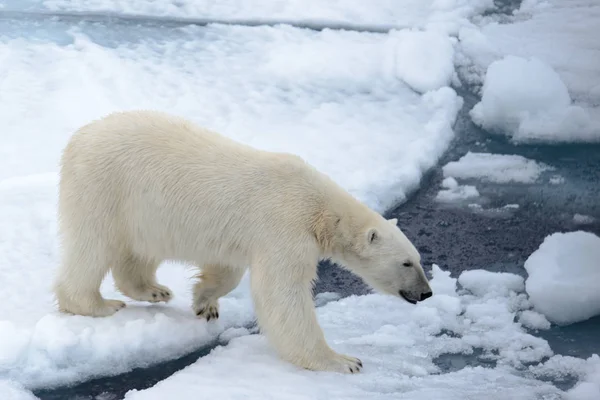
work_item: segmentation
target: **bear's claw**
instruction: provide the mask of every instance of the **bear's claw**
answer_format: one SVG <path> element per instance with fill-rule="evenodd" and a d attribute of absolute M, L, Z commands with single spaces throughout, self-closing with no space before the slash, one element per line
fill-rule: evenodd
<path fill-rule="evenodd" d="M 104 299 L 102 306 L 86 314 L 97 317 L 107 317 L 112 315 L 118 311 L 126 307 L 126 305 L 123 301 L 117 300 L 108 299 Z M 79 313 L 84 315 L 84 313 Z"/>
<path fill-rule="evenodd" d="M 218 305 L 214 304 L 209 304 L 204 306 L 203 306 L 195 311 L 196 315 L 201 318 L 206 318 L 207 321 L 210 321 L 212 319 L 219 319 Z"/>
<path fill-rule="evenodd" d="M 143 301 L 147 301 L 152 303 L 163 302 L 169 302 L 172 297 L 171 291 L 165 286 L 155 283 L 156 284 L 149 285 L 141 289 L 133 290 L 128 290 L 123 293 L 134 300 Z"/>
<path fill-rule="evenodd" d="M 334 354 L 334 356 L 327 360 L 323 369 L 329 371 L 345 373 L 358 373 L 363 367 L 362 361 L 357 358 L 348 356 L 341 354 Z"/>

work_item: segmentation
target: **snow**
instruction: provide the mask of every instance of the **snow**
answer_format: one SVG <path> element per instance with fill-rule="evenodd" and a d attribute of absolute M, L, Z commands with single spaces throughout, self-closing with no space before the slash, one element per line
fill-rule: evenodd
<path fill-rule="evenodd" d="M 532 310 L 525 310 L 519 314 L 519 322 L 525 327 L 532 329 L 545 330 L 550 329 L 551 324 L 544 315 Z"/>
<path fill-rule="evenodd" d="M 528 59 L 512 56 L 508 56 L 493 63 L 487 69 L 480 102 L 474 106 L 470 113 L 474 122 L 488 131 L 506 134 L 516 141 L 542 140 L 547 141 L 591 141 L 600 139 L 595 133 L 592 119 L 582 107 L 573 105 L 567 88 L 559 76 L 552 68 L 535 58 Z"/>
<path fill-rule="evenodd" d="M 383 69 L 389 36 L 351 32 L 317 32 L 285 27 L 235 27 L 211 26 L 204 28 L 182 28 L 172 40 L 144 38 L 112 48 L 100 46 L 82 32 L 73 32 L 73 43 L 66 46 L 15 39 L 0 42 L 0 51 L 5 61 L 0 64 L 0 76 L 7 76 L 0 95 L 0 117 L 5 123 L 7 146 L 0 147 L 0 179 L 55 171 L 59 154 L 70 134 L 81 125 L 114 110 L 137 108 L 155 108 L 182 115 L 240 141 L 262 149 L 295 152 L 380 212 L 404 200 L 407 192 L 416 188 L 423 173 L 433 166 L 453 137 L 452 125 L 463 100 L 447 86 L 420 97 Z M 44 126 L 44 134 L 40 136 L 39 126 Z"/>
<path fill-rule="evenodd" d="M 599 398 L 600 392 L 600 356 L 594 354 L 585 360 L 571 356 L 555 355 L 551 357 L 543 363 L 528 367 L 533 376 L 547 378 L 559 381 L 563 381 L 574 378 L 578 381 L 573 388 L 569 389 L 563 396 L 563 400 L 594 400 Z"/>
<path fill-rule="evenodd" d="M 546 316 L 549 321 L 563 326 L 585 320 L 600 314 L 600 293 L 597 286 L 600 281 L 600 238 L 592 233 L 581 231 L 563 233 L 555 233 L 546 237 L 540 246 L 526 261 L 524 266 L 529 276 L 526 282 L 526 290 L 535 309 Z"/>
<path fill-rule="evenodd" d="M 523 278 L 512 274 L 496 274 L 485 271 L 462 272 L 459 281 L 466 289 L 457 289 L 457 280 L 434 264 L 432 284 L 434 297 L 414 306 L 394 297 L 376 294 L 348 297 L 317 308 L 318 319 L 330 344 L 335 350 L 361 358 L 365 368 L 357 375 L 305 371 L 280 360 L 265 338 L 258 334 L 235 338 L 226 346 L 218 346 L 208 355 L 151 388 L 127 393 L 126 400 L 150 400 L 175 397 L 181 400 L 194 399 L 201 393 L 207 397 L 223 399 L 350 399 L 441 399 L 456 400 L 468 398 L 511 399 L 561 399 L 562 392 L 550 384 L 525 376 L 517 371 L 525 363 L 553 355 L 546 342 L 527 333 L 513 320 L 516 312 L 528 306 L 523 290 Z M 458 371 L 442 373 L 435 360 L 443 354 L 472 354 L 475 349 L 482 349 L 487 359 L 498 361 L 496 368 L 466 367 Z"/>
<path fill-rule="evenodd" d="M 449 86 L 419 95 L 390 73 L 390 52 L 398 38 L 393 35 L 337 31 L 314 31 L 286 26 L 256 27 L 215 25 L 177 28 L 111 24 L 109 37 L 97 24 L 73 27 L 53 19 L 31 34 L 19 24 L 2 26 L 0 40 L 1 63 L 0 118 L 3 126 L 0 153 L 0 222 L 4 228 L 0 230 L 0 277 L 7 297 L 0 305 L 0 379 L 13 379 L 29 389 L 67 384 L 99 376 L 118 374 L 134 368 L 177 357 L 206 345 L 245 334 L 254 317 L 246 279 L 222 301 L 219 321 L 197 320 L 191 309 L 191 278 L 195 271 L 177 263 L 162 266 L 157 279 L 172 289 L 175 297 L 168 305 L 152 305 L 132 301 L 116 292 L 110 275 L 102 285 L 103 296 L 127 301 L 128 307 L 110 318 L 99 319 L 57 314 L 50 286 L 59 261 L 56 227 L 57 176 L 60 153 L 74 129 L 112 111 L 139 108 L 154 108 L 181 115 L 237 140 L 262 149 L 297 153 L 380 213 L 405 199 L 408 192 L 417 188 L 423 174 L 435 164 L 454 136 L 452 125 L 463 100 Z M 334 301 L 332 296 L 317 301 Z"/>
<path fill-rule="evenodd" d="M 583 379 L 580 380 L 572 389 L 567 392 L 566 400 L 595 400 L 600 398 L 600 357 L 594 353 L 586 362 Z"/>
<path fill-rule="evenodd" d="M 330 25 L 355 25 L 376 28 L 424 28 L 433 27 L 444 32 L 456 34 L 462 25 L 468 22 L 468 18 L 494 7 L 493 0 L 404 0 L 400 5 L 394 0 L 375 0 L 367 2 L 360 0 L 337 0 L 324 2 L 317 0 L 221 0 L 217 2 L 210 0 L 61 0 L 44 0 L 39 2 L 51 10 L 87 12 L 105 12 L 134 15 L 143 15 L 208 20 L 252 22 L 256 23 L 277 21 L 303 24 L 320 23 Z"/>
<path fill-rule="evenodd" d="M 417 92 L 422 93 L 450 85 L 454 74 L 454 53 L 453 42 L 447 35 L 433 31 L 401 30 L 394 35 L 397 41 L 396 50 L 396 75 Z"/>
<path fill-rule="evenodd" d="M 488 108 L 499 102 L 500 111 L 487 110 L 483 115 L 475 113 L 475 120 L 486 115 L 492 125 L 504 125 L 505 133 L 520 141 L 542 140 L 547 142 L 600 141 L 600 70 L 597 66 L 600 55 L 600 43 L 597 39 L 597 22 L 600 18 L 600 4 L 595 0 L 573 0 L 566 2 L 559 0 L 533 0 L 523 2 L 520 9 L 508 21 L 500 22 L 493 18 L 482 18 L 481 27 L 462 25 L 459 35 L 460 44 L 458 48 L 461 76 L 474 84 L 482 82 L 488 70 L 485 80 L 492 79 L 487 90 L 490 99 L 497 95 L 500 99 L 489 101 Z M 532 108 L 545 111 L 536 115 L 518 115 L 514 112 L 509 113 L 522 122 L 494 120 L 493 116 L 519 106 L 530 112 Z M 535 98 L 535 93 L 527 93 L 528 89 L 541 90 L 545 85 L 559 95 L 561 102 L 553 98 Z M 493 69 L 491 74 L 488 67 L 502 59 L 508 60 Z M 572 103 L 567 103 L 564 93 L 565 84 Z M 516 91 L 511 93 L 508 88 Z"/>
<path fill-rule="evenodd" d="M 322 306 L 328 303 L 329 302 L 339 300 L 341 297 L 341 295 L 337 293 L 333 292 L 323 292 L 316 294 L 315 299 L 314 297 L 315 306 L 318 307 Z"/>
<path fill-rule="evenodd" d="M 2 396 L 2 400 L 33 400 L 38 399 L 30 391 L 26 390 L 23 386 L 18 383 L 13 381 L 0 379 L 0 393 Z"/>
<path fill-rule="evenodd" d="M 495 273 L 484 270 L 470 270 L 462 273 L 458 281 L 462 287 L 470 291 L 477 296 L 483 296 L 493 294 L 498 294 L 506 296 L 511 292 L 519 293 L 525 290 L 523 277 L 509 273 Z"/>
<path fill-rule="evenodd" d="M 443 166 L 443 170 L 444 176 L 462 179 L 479 179 L 485 181 L 497 183 L 507 183 L 511 182 L 520 183 L 532 183 L 536 181 L 544 171 L 552 169 L 551 167 L 519 155 L 497 154 L 470 152 L 470 151 L 458 160 L 450 162 Z"/>
<path fill-rule="evenodd" d="M 253 309 L 249 298 L 247 276 L 238 288 L 221 301 L 224 313 L 217 323 L 197 320 L 191 310 L 190 279 L 195 272 L 180 265 L 165 265 L 158 272 L 158 280 L 172 289 L 176 297 L 167 305 L 150 306 L 143 303 L 127 300 L 128 307 L 112 317 L 99 319 L 57 314 L 50 287 L 58 261 L 55 212 L 57 175 L 50 174 L 8 179 L 0 182 L 0 221 L 11 229 L 0 229 L 0 276 L 7 299 L 0 307 L 0 331 L 2 335 L 0 342 L 0 378 L 11 378 L 30 388 L 49 386 L 59 383 L 74 382 L 87 377 L 125 372 L 136 366 L 140 366 L 183 355 L 215 340 L 224 329 L 244 326 L 253 320 Z M 127 299 L 114 289 L 110 275 L 102 285 L 102 293 L 109 298 Z"/>
<path fill-rule="evenodd" d="M 459 185 L 457 181 L 451 177 L 443 179 L 442 186 L 444 189 L 439 191 L 436 197 L 436 201 L 447 202 L 451 202 L 459 200 L 470 199 L 480 196 L 475 186 L 469 185 Z"/>

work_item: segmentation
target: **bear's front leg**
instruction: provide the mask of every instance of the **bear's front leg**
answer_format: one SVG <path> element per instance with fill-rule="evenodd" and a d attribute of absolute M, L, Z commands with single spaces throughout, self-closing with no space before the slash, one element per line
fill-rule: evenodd
<path fill-rule="evenodd" d="M 206 318 L 208 321 L 219 318 L 219 308 L 218 299 L 226 295 L 237 287 L 245 272 L 246 268 L 238 267 L 232 267 L 225 265 L 211 264 L 207 264 L 202 267 L 202 272 L 197 275 L 198 281 L 194 287 L 192 308 L 195 314 L 200 318 Z"/>
<path fill-rule="evenodd" d="M 362 362 L 356 358 L 337 353 L 329 347 L 316 318 L 312 296 L 312 281 L 316 275 L 316 263 L 294 261 L 293 257 L 287 260 L 262 260 L 251 265 L 251 290 L 258 322 L 261 330 L 265 334 L 282 358 L 296 365 L 310 370 L 346 373 L 357 373 L 362 367 Z"/>

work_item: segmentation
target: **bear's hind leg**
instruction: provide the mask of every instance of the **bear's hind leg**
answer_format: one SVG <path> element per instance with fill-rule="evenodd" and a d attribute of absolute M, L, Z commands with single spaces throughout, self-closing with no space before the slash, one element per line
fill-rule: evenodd
<path fill-rule="evenodd" d="M 201 318 L 206 318 L 208 321 L 219 318 L 219 311 L 218 299 L 227 294 L 237 287 L 244 274 L 246 268 L 225 266 L 210 264 L 206 264 L 198 275 L 199 281 L 195 284 L 193 292 L 193 303 L 192 307 L 196 315 Z"/>
<path fill-rule="evenodd" d="M 288 259 L 261 260 L 251 265 L 251 279 L 252 295 L 259 327 L 279 353 L 282 358 L 296 365 L 310 370 L 349 373 L 359 372 L 362 367 L 362 362 L 356 358 L 337 353 L 328 346 L 316 317 L 312 295 L 312 281 L 316 276 L 316 265 L 305 265 L 307 261 L 302 261 L 302 257 L 288 257 Z"/>
<path fill-rule="evenodd" d="M 160 261 L 150 260 L 145 260 L 133 255 L 129 255 L 113 265 L 111 270 L 116 286 L 121 293 L 135 300 L 155 303 L 163 301 L 168 302 L 172 297 L 172 292 L 168 287 L 158 284 L 156 280 L 156 271 L 160 265 Z"/>
<path fill-rule="evenodd" d="M 110 316 L 126 306 L 124 302 L 117 300 L 104 299 L 100 292 L 100 286 L 109 269 L 109 261 L 101 255 L 106 254 L 87 247 L 85 242 L 76 242 L 66 246 L 53 288 L 58 305 L 59 311 L 78 315 L 98 317 Z"/>

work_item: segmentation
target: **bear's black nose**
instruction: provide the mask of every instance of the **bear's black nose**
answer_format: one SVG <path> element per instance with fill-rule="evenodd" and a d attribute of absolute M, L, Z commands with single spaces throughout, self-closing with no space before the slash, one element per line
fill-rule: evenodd
<path fill-rule="evenodd" d="M 420 301 L 426 300 L 426 299 L 431 297 L 432 296 L 432 292 L 425 292 L 427 293 L 422 293 L 420 297 Z"/>

